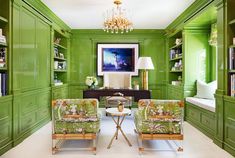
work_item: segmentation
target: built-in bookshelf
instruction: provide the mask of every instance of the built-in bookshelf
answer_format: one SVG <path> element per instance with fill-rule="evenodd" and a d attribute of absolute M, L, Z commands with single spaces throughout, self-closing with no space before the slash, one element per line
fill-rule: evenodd
<path fill-rule="evenodd" d="M 8 14 L 7 12 L 5 13 L 0 12 L 0 97 L 8 95 L 8 60 L 7 55 L 8 57 L 8 38 L 7 38 L 9 33 L 7 32 L 9 31 Z M 8 3 L 4 4 L 2 5 L 8 5 Z"/>
<path fill-rule="evenodd" d="M 228 72 L 227 70 L 228 76 L 227 78 L 228 82 L 228 95 L 234 97 L 235 97 L 235 19 L 232 19 L 232 20 L 228 22 L 228 45 L 229 43 L 228 52 Z"/>
<path fill-rule="evenodd" d="M 170 44 L 169 51 L 169 84 L 170 84 L 178 86 L 182 84 L 182 79 L 183 65 L 183 61 L 182 63 L 183 57 L 182 40 L 181 36 L 173 37 L 169 43 Z"/>
<path fill-rule="evenodd" d="M 57 86 L 62 85 L 66 83 L 67 83 L 67 47 L 68 39 L 61 33 L 55 30 L 54 33 L 54 50 L 53 63 L 54 65 L 53 69 L 54 85 Z"/>

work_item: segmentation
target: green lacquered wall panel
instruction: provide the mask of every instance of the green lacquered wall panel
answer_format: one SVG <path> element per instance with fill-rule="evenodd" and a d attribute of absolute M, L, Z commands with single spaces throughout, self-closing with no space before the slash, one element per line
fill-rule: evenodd
<path fill-rule="evenodd" d="M 37 52 L 37 70 L 38 70 L 36 86 L 37 87 L 45 88 L 50 86 L 50 49 L 51 45 L 50 32 L 50 26 L 43 21 L 39 19 L 38 19 L 36 28 Z"/>
<path fill-rule="evenodd" d="M 176 99 L 181 100 L 183 99 L 183 90 L 182 86 L 176 86 L 169 84 L 167 86 L 167 99 L 174 99 L 172 100 Z"/>
<path fill-rule="evenodd" d="M 50 25 L 45 22 L 40 16 L 36 16 L 34 12 L 26 5 L 20 6 L 14 3 L 13 12 L 13 16 L 14 14 L 13 21 L 13 92 L 18 90 L 22 91 L 33 90 L 39 88 L 45 88 L 50 86 L 50 53 L 51 47 L 50 49 L 51 44 L 50 40 Z"/>
<path fill-rule="evenodd" d="M 13 74 L 12 72 L 13 83 L 12 81 L 13 87 L 13 91 L 19 90 L 20 86 L 20 80 L 19 80 L 21 77 L 21 66 L 19 66 L 21 61 L 19 58 L 21 56 L 20 51 L 20 17 L 20 6 L 14 3 L 13 8 L 13 23 L 12 28 L 13 36 L 12 40 L 13 50 L 12 56 L 13 56 L 12 70 Z"/>
<path fill-rule="evenodd" d="M 201 58 L 200 60 L 200 56 L 204 53 L 206 54 L 206 64 L 207 64 L 205 73 L 204 75 L 206 76 L 205 80 L 203 80 L 207 82 L 210 74 L 209 71 L 209 65 L 210 49 L 208 41 L 209 33 L 209 31 L 185 30 L 183 40 L 184 38 L 184 60 L 183 62 L 185 66 L 184 67 L 184 84 L 188 86 L 194 86 L 197 79 L 201 79 L 202 80 L 199 75 L 200 75 L 200 69 L 199 65 Z"/>
<path fill-rule="evenodd" d="M 69 98 L 74 98 L 72 99 L 79 98 L 83 98 L 83 89 L 86 89 L 88 87 L 82 86 L 70 85 L 69 88 Z"/>
<path fill-rule="evenodd" d="M 25 8 L 22 8 L 20 15 L 20 43 L 21 47 L 19 59 L 23 62 L 19 65 L 21 68 L 21 74 L 20 78 L 18 78 L 20 81 L 20 85 L 21 89 L 33 89 L 35 86 L 36 82 L 37 68 L 36 70 L 37 60 L 36 55 L 37 55 L 35 50 L 36 48 L 36 17 L 29 11 Z"/>
<path fill-rule="evenodd" d="M 68 98 L 68 86 L 69 85 L 65 84 L 61 86 L 58 86 L 52 87 L 52 99 L 64 99 Z"/>
<path fill-rule="evenodd" d="M 71 40 L 71 52 L 70 67 L 71 65 L 70 74 L 70 91 L 71 97 L 77 96 L 81 97 L 82 90 L 85 85 L 85 80 L 86 76 L 92 75 L 96 76 L 96 65 L 97 61 L 96 48 L 97 43 L 140 43 L 140 52 L 139 56 L 148 56 L 152 57 L 153 63 L 155 66 L 154 70 L 149 71 L 149 87 L 153 90 L 152 93 L 154 97 L 161 98 L 166 97 L 159 94 L 165 94 L 165 88 L 157 88 L 164 86 L 165 80 L 165 68 L 166 70 L 165 61 L 165 38 L 162 31 L 156 30 L 145 30 L 133 32 L 128 34 L 120 35 L 108 34 L 99 30 L 73 30 L 73 34 Z M 72 91 L 72 86 L 78 86 L 82 88 L 79 90 L 77 89 L 78 94 L 74 94 Z M 99 77 L 99 86 L 102 86 L 102 77 Z M 133 77 L 133 80 L 141 81 L 139 77 Z"/>

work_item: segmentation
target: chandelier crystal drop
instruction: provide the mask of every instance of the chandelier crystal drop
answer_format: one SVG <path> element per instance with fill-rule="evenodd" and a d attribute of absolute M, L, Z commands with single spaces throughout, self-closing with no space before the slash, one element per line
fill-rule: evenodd
<path fill-rule="evenodd" d="M 126 32 L 127 33 L 133 30 L 133 24 L 130 20 L 130 12 L 129 12 L 125 9 L 121 8 L 121 0 L 114 0 L 114 4 L 117 6 L 111 10 L 107 10 L 104 14 L 104 28 L 103 28 L 105 32 L 110 33 L 108 32 L 115 33 L 122 33 Z"/>

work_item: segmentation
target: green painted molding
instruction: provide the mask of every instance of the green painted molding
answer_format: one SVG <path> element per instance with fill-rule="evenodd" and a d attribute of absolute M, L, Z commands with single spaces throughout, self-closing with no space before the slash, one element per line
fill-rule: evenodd
<path fill-rule="evenodd" d="M 83 35 L 88 35 L 88 34 L 92 35 L 96 34 L 94 35 L 99 35 L 116 36 L 114 37 L 119 36 L 126 36 L 141 34 L 148 34 L 153 36 L 154 34 L 158 34 L 158 37 L 164 37 L 165 32 L 164 29 L 136 29 L 131 32 L 127 33 L 119 34 L 121 33 L 116 34 L 108 33 L 105 32 L 101 29 L 73 29 L 72 32 L 73 35 L 79 34 L 80 35 L 85 34 Z"/>
<path fill-rule="evenodd" d="M 182 30 L 185 24 L 186 23 L 196 16 L 197 14 L 205 9 L 212 4 L 213 4 L 214 0 L 197 0 L 190 6 L 179 16 L 169 25 L 167 26 L 166 31 L 167 31 L 166 35 L 174 34 L 179 31 Z"/>
<path fill-rule="evenodd" d="M 144 34 L 149 33 L 164 33 L 164 29 L 135 29 L 131 32 L 127 33 L 123 33 L 123 35 L 131 34 L 136 33 L 140 33 Z M 86 34 L 90 32 L 91 33 L 95 32 L 96 33 L 113 35 L 111 33 L 107 33 L 105 32 L 101 29 L 72 29 L 73 32 L 78 33 L 86 33 Z M 115 33 L 114 34 L 115 36 Z"/>
<path fill-rule="evenodd" d="M 54 13 L 43 3 L 42 4 L 41 0 L 21 0 L 24 2 L 28 4 L 32 7 L 38 12 L 52 22 L 53 22 L 53 25 L 57 25 L 61 28 L 69 32 L 71 31 L 71 28 L 66 24 Z"/>

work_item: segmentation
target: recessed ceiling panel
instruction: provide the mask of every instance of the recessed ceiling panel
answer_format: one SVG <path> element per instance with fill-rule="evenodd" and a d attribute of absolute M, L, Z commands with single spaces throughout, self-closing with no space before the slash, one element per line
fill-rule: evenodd
<path fill-rule="evenodd" d="M 131 17 L 134 25 L 134 29 L 164 29 L 188 7 L 196 0 L 122 0 L 122 8 L 128 9 L 131 13 Z M 44 3 L 59 17 L 68 25 L 73 29 L 101 29 L 103 24 L 104 19 L 103 14 L 107 9 L 114 7 L 113 0 L 40 0 Z"/>

